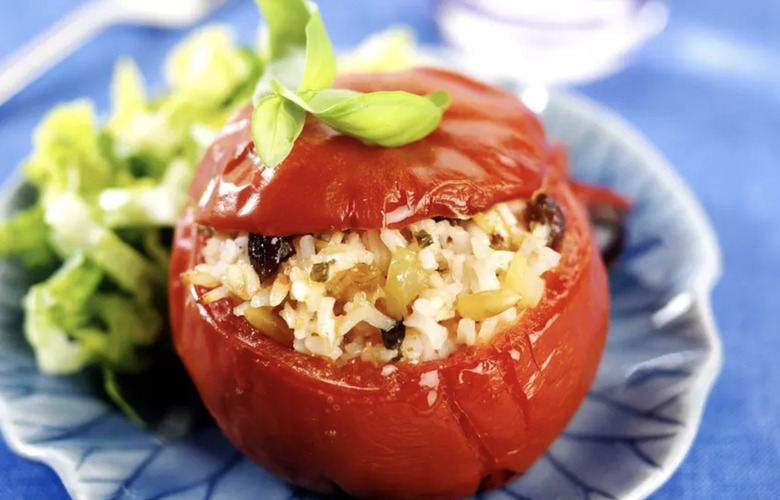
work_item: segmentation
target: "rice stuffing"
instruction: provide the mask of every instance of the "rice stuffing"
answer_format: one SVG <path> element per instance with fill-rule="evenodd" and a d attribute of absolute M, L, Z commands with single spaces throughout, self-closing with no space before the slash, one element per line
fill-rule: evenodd
<path fill-rule="evenodd" d="M 291 238 L 294 251 L 272 276 L 261 279 L 251 261 L 248 250 L 251 236 L 246 233 L 217 233 L 210 237 L 201 251 L 202 262 L 183 275 L 186 280 L 199 288 L 202 303 L 231 299 L 235 316 L 244 316 L 257 330 L 303 353 L 322 356 L 342 363 L 355 358 L 381 365 L 399 361 L 418 362 L 444 358 L 461 347 L 487 342 L 526 309 L 536 306 L 545 291 L 544 273 L 558 265 L 561 255 L 548 246 L 550 228 L 545 224 L 523 223 L 524 202 L 502 203 L 467 220 L 427 219 L 402 228 L 361 231 L 339 231 Z"/>

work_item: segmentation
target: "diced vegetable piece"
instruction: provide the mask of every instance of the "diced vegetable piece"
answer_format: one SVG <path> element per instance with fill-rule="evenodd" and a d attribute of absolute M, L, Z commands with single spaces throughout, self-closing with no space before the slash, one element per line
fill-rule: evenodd
<path fill-rule="evenodd" d="M 545 284 L 544 280 L 540 277 L 535 275 L 530 269 L 526 258 L 523 255 L 519 254 L 514 257 L 503 278 L 503 285 L 521 295 L 521 299 L 519 305 L 524 308 L 535 307 L 541 299 L 544 292 Z"/>
<path fill-rule="evenodd" d="M 477 321 L 481 321 L 501 313 L 518 303 L 521 299 L 520 295 L 512 290 L 503 288 L 498 290 L 491 290 L 458 296 L 457 307 L 459 314 L 463 317 Z"/>
<path fill-rule="evenodd" d="M 416 232 L 414 235 L 418 245 L 421 248 L 425 248 L 433 244 L 434 240 L 432 236 L 426 231 L 422 230 L 423 231 Z"/>
<path fill-rule="evenodd" d="M 247 320 L 253 326 L 268 336 L 285 345 L 291 345 L 293 338 L 293 332 L 279 315 L 270 307 L 246 307 L 244 314 Z"/>
<path fill-rule="evenodd" d="M 415 252 L 402 247 L 396 247 L 388 272 L 385 290 L 387 298 L 387 309 L 390 316 L 399 320 L 403 318 L 409 304 L 420 294 L 427 284 L 427 273 L 421 265 Z"/>
<path fill-rule="evenodd" d="M 310 274 L 310 279 L 313 281 L 323 283 L 327 281 L 329 276 L 329 269 L 331 264 L 330 260 L 325 262 L 317 263 L 313 264 Z"/>
<path fill-rule="evenodd" d="M 327 293 L 331 296 L 346 300 L 350 300 L 359 291 L 370 292 L 381 286 L 382 274 L 379 268 L 373 265 L 362 263 L 358 263 L 353 267 L 337 274 L 330 280 L 326 286 Z"/>
<path fill-rule="evenodd" d="M 498 235 L 503 236 L 507 234 L 507 231 L 503 221 L 497 213 L 493 211 L 478 213 L 472 217 L 473 222 L 481 229 L 490 235 Z"/>

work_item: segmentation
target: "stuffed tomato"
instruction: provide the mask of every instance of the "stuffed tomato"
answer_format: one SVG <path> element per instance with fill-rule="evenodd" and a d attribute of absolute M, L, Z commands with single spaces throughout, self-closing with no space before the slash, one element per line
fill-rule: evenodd
<path fill-rule="evenodd" d="M 309 118 L 289 156 L 272 170 L 264 166 L 254 151 L 247 110 L 234 117 L 207 153 L 191 186 L 190 204 L 176 229 L 170 279 L 170 309 L 176 348 L 207 406 L 226 436 L 253 461 L 287 481 L 316 491 L 343 492 L 360 498 L 460 498 L 502 484 L 524 472 L 559 435 L 583 399 L 593 379 L 604 344 L 608 323 L 609 298 L 604 266 L 593 244 L 588 219 L 559 168 L 547 168 L 553 156 L 538 120 L 512 95 L 452 73 L 427 68 L 405 72 L 341 77 L 337 86 L 361 91 L 402 90 L 421 95 L 445 88 L 453 99 L 436 130 L 422 140 L 401 147 L 381 148 L 338 133 Z"/>

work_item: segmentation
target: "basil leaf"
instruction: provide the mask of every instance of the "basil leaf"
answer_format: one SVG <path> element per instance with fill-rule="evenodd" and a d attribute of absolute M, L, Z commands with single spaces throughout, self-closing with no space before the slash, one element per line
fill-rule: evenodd
<path fill-rule="evenodd" d="M 252 118 L 252 134 L 258 154 L 265 165 L 274 167 L 286 158 L 303 127 L 307 111 L 337 131 L 386 147 L 400 146 L 419 140 L 431 133 L 440 123 L 443 113 L 450 104 L 449 95 L 443 90 L 424 97 L 400 91 L 386 91 L 367 94 L 341 89 L 329 89 L 336 77 L 337 65 L 334 51 L 320 14 L 315 6 L 302 0 L 256 0 L 268 23 L 270 34 L 270 59 L 253 95 L 253 101 L 256 105 Z"/>
<path fill-rule="evenodd" d="M 387 147 L 401 146 L 422 139 L 431 133 L 440 123 L 444 110 L 426 98 L 417 95 L 399 91 L 384 91 L 360 95 L 337 103 L 322 111 L 314 114 L 319 119 L 340 132 Z"/>
<path fill-rule="evenodd" d="M 306 48 L 306 28 L 311 16 L 305 0 L 255 0 L 261 10 L 268 26 L 270 37 L 269 60 L 274 61 L 285 57 L 293 50 Z"/>
<path fill-rule="evenodd" d="M 309 110 L 310 107 L 312 113 L 320 113 L 325 111 L 329 108 L 339 103 L 358 96 L 363 95 L 359 92 L 346 89 L 328 89 L 314 93 L 312 96 L 306 96 L 306 105 L 305 109 Z"/>
<path fill-rule="evenodd" d="M 263 163 L 268 167 L 273 168 L 283 161 L 289 154 L 295 141 L 302 131 L 305 120 L 305 110 L 279 95 L 271 95 L 260 100 L 253 112 L 251 122 L 253 141 L 258 154 Z"/>
<path fill-rule="evenodd" d="M 278 95 L 311 113 L 331 127 L 345 134 L 387 147 L 401 146 L 422 139 L 433 131 L 439 124 L 444 111 L 449 104 L 449 95 L 443 90 L 427 96 L 421 96 L 401 91 L 386 91 L 364 94 L 342 89 L 330 89 L 317 92 L 293 92 L 285 88 L 277 82 L 275 86 Z"/>
<path fill-rule="evenodd" d="M 318 90 L 325 89 L 331 86 L 336 77 L 337 63 L 334 51 L 319 12 L 314 11 L 305 28 L 306 38 L 306 57 L 305 66 L 299 88 L 301 90 Z"/>
<path fill-rule="evenodd" d="M 272 80 L 277 80 L 286 87 L 293 88 L 297 88 L 303 78 L 304 68 L 306 61 L 306 53 L 302 50 L 293 50 L 284 58 L 274 61 L 269 62 L 264 73 L 258 82 L 253 95 L 253 103 L 256 105 L 261 99 L 275 93 L 272 86 Z"/>
<path fill-rule="evenodd" d="M 443 111 L 447 109 L 451 103 L 451 99 L 448 93 L 441 90 L 429 95 L 423 96 L 432 103 Z"/>

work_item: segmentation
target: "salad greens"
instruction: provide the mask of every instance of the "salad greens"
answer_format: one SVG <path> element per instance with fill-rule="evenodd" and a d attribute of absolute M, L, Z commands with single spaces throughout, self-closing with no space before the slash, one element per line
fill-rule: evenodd
<path fill-rule="evenodd" d="M 164 62 L 168 92 L 149 99 L 141 73 L 132 61 L 122 59 L 116 67 L 112 88 L 112 110 L 106 121 L 100 121 L 88 100 L 65 104 L 51 110 L 34 133 L 32 153 L 21 170 L 27 181 L 37 189 L 37 202 L 0 225 L 0 256 L 20 258 L 28 267 L 54 271 L 45 280 L 32 286 L 23 300 L 25 334 L 36 355 L 38 367 L 44 373 L 62 375 L 92 369 L 102 376 L 107 395 L 132 418 L 139 420 L 121 385 L 133 374 L 161 370 L 153 366 L 158 360 L 175 358 L 157 351 L 171 349 L 167 334 L 167 275 L 171 230 L 186 201 L 188 183 L 201 156 L 230 115 L 248 103 L 264 64 L 255 51 L 237 47 L 228 28 L 208 27 L 185 39 Z"/>
<path fill-rule="evenodd" d="M 37 190 L 36 202 L 0 224 L 0 257 L 18 259 L 42 279 L 23 297 L 25 336 L 34 350 L 40 371 L 63 376 L 86 370 L 102 381 L 107 397 L 132 419 L 141 424 L 137 401 L 149 403 L 158 416 L 178 404 L 181 410 L 189 382 L 172 349 L 167 329 L 167 278 L 171 230 L 187 199 L 187 187 L 198 162 L 229 116 L 256 98 L 255 118 L 252 124 L 256 145 L 267 165 L 277 165 L 289 152 L 309 112 L 335 129 L 384 145 L 398 145 L 426 135 L 437 124 L 449 100 L 444 92 L 424 97 L 398 92 L 365 94 L 329 88 L 336 74 L 336 58 L 317 10 L 300 0 L 258 0 L 270 29 L 269 44 L 261 51 L 237 47 L 228 28 L 210 25 L 194 33 L 173 50 L 163 66 L 167 92 L 149 97 L 141 72 L 131 60 L 118 61 L 111 89 L 111 113 L 102 121 L 89 101 L 84 100 L 57 106 L 42 121 L 34 134 L 32 152 L 21 169 L 27 182 Z M 396 69 L 408 63 L 411 43 L 407 32 L 395 31 L 371 41 L 372 58 L 360 48 L 350 64 L 353 70 L 369 63 L 369 69 Z M 173 391 L 163 392 L 164 383 L 170 383 Z"/>
<path fill-rule="evenodd" d="M 337 67 L 335 54 L 316 6 L 301 0 L 257 0 L 270 27 L 270 61 L 254 95 L 256 105 L 252 118 L 252 135 L 258 155 L 266 166 L 275 167 L 289 154 L 296 139 L 302 131 L 307 112 L 339 132 L 385 147 L 401 146 L 424 138 L 437 127 L 450 101 L 446 92 L 440 91 L 427 97 L 400 91 L 363 93 L 338 89 L 329 89 L 335 80 Z"/>

